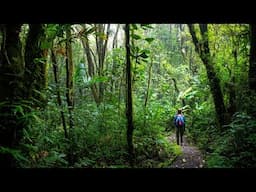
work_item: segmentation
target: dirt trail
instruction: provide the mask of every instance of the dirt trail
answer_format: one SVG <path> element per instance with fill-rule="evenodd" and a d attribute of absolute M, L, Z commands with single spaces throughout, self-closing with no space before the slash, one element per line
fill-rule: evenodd
<path fill-rule="evenodd" d="M 176 159 L 173 163 L 169 168 L 203 168 L 204 166 L 204 162 L 202 153 L 200 152 L 198 148 L 189 143 L 185 135 L 183 139 L 184 141 L 183 146 L 181 146 L 182 150 L 182 154 L 176 158 Z M 176 140 L 175 133 L 169 137 L 169 140 L 172 142 L 176 142 Z"/>

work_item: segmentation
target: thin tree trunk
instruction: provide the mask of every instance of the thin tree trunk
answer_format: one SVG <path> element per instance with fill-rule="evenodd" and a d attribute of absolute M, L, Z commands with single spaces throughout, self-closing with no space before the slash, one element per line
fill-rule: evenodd
<path fill-rule="evenodd" d="M 112 47 L 112 51 L 116 48 L 117 48 L 117 38 L 120 26 L 120 24 L 118 24 L 117 27 L 117 29 L 114 36 L 113 41 Z M 113 53 L 115 52 L 112 52 L 112 63 L 113 63 L 112 66 L 112 75 L 115 76 L 116 74 L 116 64 L 114 55 L 115 56 Z M 111 80 L 110 91 L 113 92 L 115 88 L 115 80 L 112 78 Z"/>
<path fill-rule="evenodd" d="M 93 78 L 95 74 L 95 67 L 94 67 L 95 65 L 92 58 L 90 49 L 88 37 L 83 37 L 85 38 L 81 38 L 82 43 L 86 56 L 88 64 L 88 71 L 90 78 Z M 92 94 L 96 104 L 97 104 L 97 107 L 100 103 L 99 98 L 97 90 L 97 88 L 96 84 L 94 84 L 90 86 L 91 88 Z M 85 26 L 84 29 L 86 29 Z"/>
<path fill-rule="evenodd" d="M 153 63 L 153 58 L 151 58 L 151 62 L 148 70 L 148 76 L 147 87 L 145 99 L 144 104 L 144 128 L 146 125 L 146 109 L 148 101 L 149 92 L 151 80 L 151 76 Z"/>
<path fill-rule="evenodd" d="M 146 93 L 144 105 L 145 109 L 146 108 L 148 100 L 149 91 L 151 80 L 152 67 L 153 63 L 153 59 L 151 59 L 151 62 L 149 67 L 148 76 L 147 88 Z"/>
<path fill-rule="evenodd" d="M 232 116 L 236 111 L 236 98 L 235 81 L 235 77 L 233 73 L 232 72 L 233 69 L 228 68 L 230 76 L 231 81 L 228 83 L 227 88 L 228 86 L 229 102 L 229 106 L 227 108 L 227 112 L 228 112 L 230 117 L 232 117 Z M 233 65 L 238 66 L 237 49 L 236 47 L 235 50 L 233 52 L 235 63 L 235 64 Z"/>
<path fill-rule="evenodd" d="M 172 80 L 174 84 L 175 93 L 176 93 L 174 98 L 173 96 L 173 105 L 176 105 L 176 101 L 178 96 L 180 92 L 177 86 L 177 83 L 175 78 L 172 78 Z"/>
<path fill-rule="evenodd" d="M 120 24 L 117 24 L 117 28 L 113 39 L 112 49 L 117 48 L 117 39 L 120 26 Z"/>
<path fill-rule="evenodd" d="M 74 70 L 74 66 L 72 58 L 72 54 L 71 35 L 71 26 L 69 25 L 66 30 L 66 51 L 67 55 L 66 62 L 66 75 L 67 73 L 66 84 L 67 90 L 66 95 L 68 107 L 69 115 L 69 134 L 71 143 L 70 147 L 69 156 L 69 164 L 72 165 L 73 165 L 75 161 L 74 156 L 74 147 L 73 149 L 74 143 L 74 121 L 73 117 L 74 101 L 74 93 L 73 80 Z"/>
<path fill-rule="evenodd" d="M 126 42 L 126 46 L 125 44 L 126 50 L 126 72 L 127 90 L 127 109 L 126 113 L 127 119 L 127 137 L 128 149 L 129 159 L 131 167 L 133 167 L 135 158 L 133 142 L 133 132 L 134 128 L 133 121 L 133 110 L 132 91 L 132 81 L 131 64 L 130 55 L 131 57 L 130 46 L 130 36 L 129 31 L 130 33 L 130 28 L 129 24 L 126 24 L 125 26 Z"/>
<path fill-rule="evenodd" d="M 213 96 L 217 120 L 218 123 L 220 128 L 226 123 L 227 123 L 225 118 L 227 114 L 226 113 L 226 109 L 224 103 L 223 96 L 220 85 L 220 81 L 214 69 L 212 59 L 210 53 L 208 42 L 208 34 L 207 24 L 199 24 L 201 36 L 201 40 L 197 39 L 195 31 L 194 26 L 195 25 L 189 24 L 188 25 L 196 51 L 199 55 L 206 68 L 208 78 L 210 86 L 211 92 Z"/>
<path fill-rule="evenodd" d="M 63 106 L 62 107 L 62 102 L 60 92 L 60 88 L 58 72 L 58 65 L 56 59 L 56 57 L 53 50 L 51 50 L 51 55 L 53 66 L 53 70 L 55 83 L 57 88 L 57 102 L 60 108 L 60 113 L 63 126 L 65 138 L 67 139 L 68 137 L 66 122 L 64 112 L 62 108 Z"/>
<path fill-rule="evenodd" d="M 110 28 L 110 24 L 108 24 L 106 34 L 106 39 L 105 39 L 101 36 L 105 35 L 105 30 L 104 32 L 105 26 L 104 24 L 96 24 L 96 29 L 98 33 L 98 35 L 96 35 L 96 44 L 98 56 L 98 62 L 99 68 L 98 73 L 100 77 L 104 75 L 103 72 L 104 68 L 104 64 L 106 51 L 108 39 L 109 32 Z M 103 101 L 104 91 L 104 84 L 105 83 L 101 82 L 99 84 L 99 101 L 101 102 Z"/>

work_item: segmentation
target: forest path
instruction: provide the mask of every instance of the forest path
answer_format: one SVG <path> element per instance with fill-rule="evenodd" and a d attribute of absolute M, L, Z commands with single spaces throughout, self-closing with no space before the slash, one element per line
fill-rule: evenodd
<path fill-rule="evenodd" d="M 197 147 L 193 146 L 193 144 L 188 142 L 188 140 L 184 134 L 183 139 L 183 146 L 179 146 L 182 148 L 182 154 L 177 157 L 169 168 L 203 168 L 204 166 L 205 160 L 204 162 L 203 156 L 199 149 Z M 172 143 L 176 143 L 176 137 L 174 132 L 173 134 L 168 137 L 168 138 Z"/>

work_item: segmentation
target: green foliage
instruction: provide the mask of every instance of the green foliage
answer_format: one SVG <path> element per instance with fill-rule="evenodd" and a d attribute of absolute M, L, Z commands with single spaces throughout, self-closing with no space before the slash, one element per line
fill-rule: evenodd
<path fill-rule="evenodd" d="M 20 167 L 27 167 L 29 168 L 34 167 L 38 168 L 45 167 L 67 167 L 67 160 L 65 159 L 66 155 L 66 142 L 63 136 L 64 135 L 63 131 L 60 126 L 56 129 L 49 128 L 54 126 L 56 126 L 58 122 L 54 122 L 50 119 L 47 120 L 50 114 L 54 114 L 58 112 L 56 110 L 52 111 L 47 111 L 49 110 L 40 113 L 33 111 L 32 112 L 36 118 L 30 120 L 30 126 L 23 130 L 23 137 L 20 148 L 22 149 L 22 154 L 26 160 L 19 161 Z"/>
<path fill-rule="evenodd" d="M 167 136 L 164 136 L 163 133 L 159 132 L 154 134 L 150 129 L 149 133 L 144 133 L 142 136 L 139 132 L 139 131 L 134 134 L 134 145 L 136 153 L 136 165 L 137 167 L 148 168 L 154 168 L 167 167 L 177 155 L 179 155 L 181 151 L 175 147 L 177 146 L 172 144 L 167 140 Z M 155 129 L 155 132 L 159 131 L 159 127 L 152 127 L 151 129 Z"/>
<path fill-rule="evenodd" d="M 5 147 L 0 146 L 0 154 L 8 154 L 12 156 L 15 160 L 19 162 L 23 161 L 27 163 L 29 163 L 29 160 L 25 157 L 22 155 L 21 150 L 11 148 Z"/>
<path fill-rule="evenodd" d="M 107 82 L 108 80 L 108 78 L 104 76 L 95 76 L 87 82 L 88 86 L 92 85 L 93 84 L 103 82 Z"/>
<path fill-rule="evenodd" d="M 256 133 L 255 129 L 256 123 L 256 119 L 244 113 L 235 113 L 233 119 L 233 120 L 227 127 L 227 131 L 225 131 L 221 137 L 219 137 L 214 146 L 212 146 L 214 150 L 212 155 L 209 156 L 208 165 L 210 167 L 221 167 L 244 168 L 256 168 L 256 157 L 255 153 L 256 147 Z M 221 163 L 217 161 L 221 159 Z"/>

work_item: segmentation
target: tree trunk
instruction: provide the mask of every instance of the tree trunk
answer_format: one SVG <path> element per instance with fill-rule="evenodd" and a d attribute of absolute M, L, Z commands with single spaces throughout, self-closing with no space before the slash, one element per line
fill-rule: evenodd
<path fill-rule="evenodd" d="M 112 49 L 117 48 L 117 41 L 118 43 L 117 39 L 120 26 L 120 24 L 117 24 L 117 28 L 113 39 Z"/>
<path fill-rule="evenodd" d="M 125 31 L 126 43 L 125 48 L 126 46 L 126 72 L 127 90 L 127 99 L 126 103 L 127 109 L 126 113 L 127 119 L 127 137 L 128 149 L 129 159 L 131 167 L 135 166 L 134 165 L 134 156 L 133 135 L 134 126 L 133 123 L 133 110 L 132 91 L 132 81 L 131 64 L 130 55 L 131 57 L 130 46 L 130 36 L 129 31 L 130 33 L 130 28 L 129 24 L 126 24 L 125 27 Z"/>
<path fill-rule="evenodd" d="M 226 114 L 226 109 L 224 103 L 223 96 L 220 85 L 220 81 L 214 69 L 209 47 L 208 42 L 208 33 L 207 24 L 202 24 L 198 25 L 200 26 L 201 39 L 199 41 L 198 39 L 195 32 L 194 25 L 190 24 L 188 24 L 188 25 L 193 42 L 194 43 L 196 52 L 198 53 L 201 59 L 205 66 L 210 86 L 211 94 L 212 92 L 215 108 L 218 125 L 221 129 L 221 126 L 227 123 L 225 118 Z"/>
<path fill-rule="evenodd" d="M 60 87 L 58 73 L 58 65 L 56 59 L 56 57 L 53 50 L 51 50 L 51 57 L 53 65 L 53 69 L 54 77 L 55 82 L 57 91 L 57 102 L 60 108 L 60 113 L 63 126 L 65 138 L 68 139 L 68 136 L 66 122 L 64 112 L 62 108 L 63 107 L 62 104 L 61 96 L 60 91 Z"/>
<path fill-rule="evenodd" d="M 173 105 L 176 105 L 176 101 L 180 92 L 177 86 L 177 83 L 175 78 L 172 78 L 172 80 L 174 84 L 175 93 L 176 93 L 174 98 L 173 96 Z"/>
<path fill-rule="evenodd" d="M 230 119 L 237 110 L 235 109 L 237 108 L 236 105 L 236 91 L 235 86 L 236 80 L 234 75 L 232 71 L 233 71 L 233 69 L 231 70 L 227 65 L 228 72 L 229 70 L 230 81 L 231 82 L 227 83 L 229 99 L 229 105 L 227 107 L 227 111 L 229 115 Z M 236 47 L 233 51 L 233 52 L 235 63 L 235 64 L 233 65 L 238 66 L 237 49 Z"/>
<path fill-rule="evenodd" d="M 148 71 L 149 69 L 148 74 L 148 78 L 147 87 L 145 99 L 144 106 L 146 108 L 148 100 L 149 91 L 151 80 L 152 67 L 153 63 L 153 59 L 151 59 L 151 61 Z"/>
<path fill-rule="evenodd" d="M 42 42 L 45 40 L 44 26 L 41 24 L 30 24 L 29 26 L 29 30 L 28 35 L 26 40 L 25 55 L 25 70 L 24 79 L 26 90 L 25 88 L 26 93 L 25 93 L 27 98 L 32 99 L 33 99 L 33 106 L 36 107 L 44 107 L 45 105 L 45 99 L 41 96 L 43 95 L 37 92 L 45 89 L 46 85 L 46 59 L 44 55 L 44 51 L 41 47 Z"/>
<path fill-rule="evenodd" d="M 153 58 L 151 58 L 151 62 L 148 70 L 148 75 L 147 88 L 145 97 L 144 106 L 144 127 L 146 127 L 146 108 L 147 106 L 149 93 L 151 80 L 152 69 L 153 63 Z"/>
<path fill-rule="evenodd" d="M 22 114 L 18 107 L 24 110 L 24 108 L 21 103 L 23 95 L 22 90 L 24 88 L 23 84 L 22 77 L 24 70 L 24 64 L 21 49 L 22 51 L 19 35 L 21 28 L 21 24 L 1 24 L 1 30 L 2 36 L 0 58 L 0 99 L 0 163 L 0 167 L 6 168 L 13 167 L 17 167 L 15 160 L 10 152 L 6 152 L 5 148 L 15 148 L 19 143 L 22 136 L 22 130 L 25 126 L 25 122 L 21 120 Z"/>
<path fill-rule="evenodd" d="M 98 58 L 98 67 L 99 65 L 98 72 L 98 73 L 101 78 L 104 74 L 103 73 L 104 68 L 104 64 L 107 47 L 108 37 L 110 28 L 110 24 L 108 24 L 106 34 L 105 33 L 105 25 L 103 24 L 96 24 L 96 29 L 98 34 L 96 36 L 96 43 Z M 103 101 L 104 91 L 104 84 L 105 83 L 101 82 L 99 84 L 99 101 L 101 102 Z"/>
<path fill-rule="evenodd" d="M 66 29 L 66 51 L 67 55 L 66 62 L 66 72 L 67 76 L 66 81 L 66 86 L 67 90 L 66 95 L 68 107 L 69 115 L 69 137 L 71 144 L 70 142 L 69 160 L 69 164 L 72 165 L 73 165 L 75 161 L 74 152 L 73 153 L 74 149 L 74 125 L 73 113 L 74 105 L 74 91 L 73 80 L 74 70 L 74 66 L 72 58 L 72 54 L 71 35 L 71 27 L 69 24 Z"/>
<path fill-rule="evenodd" d="M 88 71 L 90 78 L 93 78 L 95 74 L 95 63 L 93 61 L 90 49 L 89 40 L 87 36 L 83 37 L 85 38 L 81 38 L 82 43 L 86 56 L 88 64 Z M 97 107 L 100 103 L 99 97 L 98 95 L 97 88 L 96 84 L 94 84 L 90 86 L 91 88 L 92 94 L 96 104 L 97 104 Z M 84 25 L 84 30 L 86 30 L 86 28 Z"/>
<path fill-rule="evenodd" d="M 116 63 L 115 58 L 114 49 L 117 48 L 117 40 L 119 29 L 121 24 L 118 24 L 117 27 L 113 40 L 112 49 L 112 74 L 114 77 L 116 74 Z M 110 91 L 112 92 L 114 91 L 116 86 L 116 82 L 115 82 L 114 78 L 111 78 L 110 83 Z"/>

